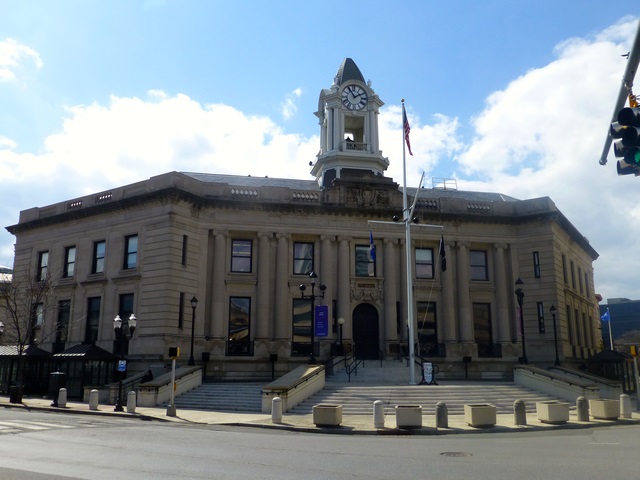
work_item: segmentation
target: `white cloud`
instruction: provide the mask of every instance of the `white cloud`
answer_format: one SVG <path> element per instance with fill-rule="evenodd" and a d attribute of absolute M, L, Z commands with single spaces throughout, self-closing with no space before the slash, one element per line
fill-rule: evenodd
<path fill-rule="evenodd" d="M 7 82 L 17 80 L 16 72 L 31 62 L 39 69 L 44 65 L 37 52 L 30 48 L 17 42 L 16 40 L 10 38 L 0 42 L 0 82 Z"/>
<path fill-rule="evenodd" d="M 287 120 L 293 117 L 297 112 L 298 107 L 296 101 L 301 97 L 302 93 L 302 88 L 297 88 L 285 96 L 285 100 L 281 103 L 281 110 L 283 118 Z"/>

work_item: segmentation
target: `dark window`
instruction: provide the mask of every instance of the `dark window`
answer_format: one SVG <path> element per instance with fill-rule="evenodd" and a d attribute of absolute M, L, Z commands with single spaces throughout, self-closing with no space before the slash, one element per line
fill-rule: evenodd
<path fill-rule="evenodd" d="M 307 275 L 314 270 L 314 243 L 294 242 L 293 262 L 294 264 L 293 273 L 297 275 Z"/>
<path fill-rule="evenodd" d="M 251 298 L 247 297 L 231 297 L 229 303 L 229 325 L 228 340 L 234 342 L 248 342 L 250 339 L 250 326 L 251 304 Z"/>
<path fill-rule="evenodd" d="M 567 323 L 569 332 L 569 341 L 571 345 L 575 345 L 575 329 L 573 325 L 573 322 L 571 313 L 571 309 L 569 305 L 567 305 L 566 308 Z"/>
<path fill-rule="evenodd" d="M 65 254 L 63 274 L 63 278 L 68 278 L 73 277 L 75 273 L 76 251 L 76 246 L 65 247 Z"/>
<path fill-rule="evenodd" d="M 534 277 L 539 279 L 541 275 L 540 268 L 540 263 L 539 252 L 534 250 L 533 255 L 533 256 Z"/>
<path fill-rule="evenodd" d="M 582 335 L 580 323 L 580 316 L 578 310 L 579 309 L 574 309 L 574 318 L 576 335 L 575 336 L 575 345 L 581 345 L 583 344 L 582 339 Z"/>
<path fill-rule="evenodd" d="M 544 306 L 542 302 L 537 302 L 538 327 L 539 333 L 544 334 L 545 332 Z"/>
<path fill-rule="evenodd" d="M 119 295 L 119 305 L 118 314 L 122 320 L 121 335 L 125 336 L 120 340 L 114 338 L 114 353 L 123 355 L 127 355 L 129 352 L 129 326 L 128 319 L 134 312 L 134 293 L 128 293 Z"/>
<path fill-rule="evenodd" d="M 55 337 L 53 347 L 53 353 L 59 353 L 63 351 L 68 338 L 68 329 L 70 317 L 70 301 L 66 300 L 58 302 L 58 316 L 55 333 Z"/>
<path fill-rule="evenodd" d="M 123 268 L 126 269 L 135 269 L 137 266 L 138 244 L 138 236 L 136 235 L 125 236 L 125 246 Z"/>
<path fill-rule="evenodd" d="M 423 278 L 430 279 L 434 278 L 433 252 L 433 248 L 416 248 L 415 253 L 415 260 L 416 278 Z"/>
<path fill-rule="evenodd" d="M 575 265 L 573 261 L 571 261 L 570 264 L 570 268 L 572 284 L 572 288 L 575 289 L 576 287 L 575 269 Z"/>
<path fill-rule="evenodd" d="M 590 293 L 589 278 L 587 272 L 584 273 L 584 278 L 586 294 L 587 297 L 590 297 Z"/>
<path fill-rule="evenodd" d="M 183 329 L 184 323 L 184 307 L 185 293 L 181 291 L 179 298 L 179 304 L 178 323 L 178 327 L 179 329 Z"/>
<path fill-rule="evenodd" d="M 579 290 L 582 295 L 583 292 L 583 282 L 582 271 L 581 267 L 578 267 L 578 276 L 579 286 Z"/>
<path fill-rule="evenodd" d="M 92 273 L 103 273 L 104 271 L 105 262 L 106 242 L 104 241 L 100 241 L 94 242 L 93 250 Z"/>
<path fill-rule="evenodd" d="M 433 302 L 417 302 L 417 334 L 419 346 L 419 352 L 421 356 L 436 356 L 438 351 L 437 325 L 436 318 L 436 304 Z"/>
<path fill-rule="evenodd" d="M 233 240 L 232 243 L 231 271 L 234 272 L 251 273 L 252 269 L 252 240 Z"/>
<path fill-rule="evenodd" d="M 479 250 L 471 250 L 470 253 L 471 280 L 479 280 L 484 281 L 488 280 L 487 252 Z"/>
<path fill-rule="evenodd" d="M 364 277 L 368 276 L 372 277 L 376 275 L 375 262 L 371 259 L 370 252 L 370 245 L 356 245 L 355 256 L 355 272 L 356 276 Z"/>
<path fill-rule="evenodd" d="M 183 266 L 187 266 L 187 255 L 188 241 L 188 237 L 187 235 L 183 235 L 182 246 L 182 253 L 181 262 Z"/>
<path fill-rule="evenodd" d="M 37 271 L 36 278 L 39 281 L 45 280 L 47 276 L 48 272 L 48 267 L 49 251 L 44 251 L 39 253 L 38 258 L 38 267 Z"/>
<path fill-rule="evenodd" d="M 101 302 L 101 297 L 92 297 L 87 300 L 88 304 L 86 322 L 85 339 L 85 343 L 95 343 L 98 338 L 99 325 Z"/>
<path fill-rule="evenodd" d="M 564 283 L 568 285 L 567 267 L 566 261 L 566 257 L 563 253 L 562 258 L 562 263 L 563 275 Z"/>
<path fill-rule="evenodd" d="M 478 344 L 480 351 L 480 346 L 489 346 L 493 344 L 492 337 L 491 314 L 490 304 L 486 303 L 473 303 L 473 310 L 474 334 L 476 344 Z"/>

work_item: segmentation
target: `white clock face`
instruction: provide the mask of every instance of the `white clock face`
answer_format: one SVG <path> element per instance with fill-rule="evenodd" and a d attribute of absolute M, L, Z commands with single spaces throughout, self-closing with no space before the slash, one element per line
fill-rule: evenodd
<path fill-rule="evenodd" d="M 342 95 L 342 104 L 347 108 L 351 110 L 359 110 L 363 109 L 366 105 L 368 100 L 366 92 L 360 87 L 356 85 L 349 85 L 343 90 Z"/>

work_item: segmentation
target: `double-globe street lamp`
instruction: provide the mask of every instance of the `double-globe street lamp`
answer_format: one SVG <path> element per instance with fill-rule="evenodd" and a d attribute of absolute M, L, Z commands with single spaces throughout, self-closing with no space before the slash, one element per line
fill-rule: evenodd
<path fill-rule="evenodd" d="M 133 312 L 128 319 L 128 323 L 123 326 L 123 322 L 119 315 L 116 315 L 113 322 L 113 326 L 115 334 L 116 346 L 120 359 L 118 364 L 119 382 L 117 399 L 114 411 L 120 412 L 124 410 L 122 404 L 122 388 L 123 378 L 126 373 L 127 363 L 125 357 L 125 350 L 128 340 L 132 338 L 137 325 L 137 320 Z"/>
<path fill-rule="evenodd" d="M 188 363 L 189 366 L 195 366 L 194 353 L 194 346 L 195 324 L 195 312 L 198 301 L 194 294 L 190 302 L 192 307 L 192 327 L 191 334 L 190 351 L 190 355 Z"/>
<path fill-rule="evenodd" d="M 526 353 L 525 328 L 524 322 L 523 311 L 523 305 L 524 293 L 521 286 L 525 284 L 519 277 L 515 283 L 516 288 L 515 293 L 519 307 L 520 319 L 521 334 L 522 344 L 522 357 L 519 358 L 521 364 L 528 364 L 528 361 Z"/>
<path fill-rule="evenodd" d="M 311 282 L 311 295 L 305 295 L 306 286 L 302 283 L 299 287 L 302 299 L 311 299 L 311 327 L 310 331 L 311 343 L 311 350 L 308 364 L 316 364 L 314 343 L 315 345 L 315 298 L 324 298 L 326 287 L 324 284 L 319 284 L 318 287 L 320 291 L 320 295 L 315 295 L 315 290 L 317 275 L 313 270 L 309 275 Z"/>

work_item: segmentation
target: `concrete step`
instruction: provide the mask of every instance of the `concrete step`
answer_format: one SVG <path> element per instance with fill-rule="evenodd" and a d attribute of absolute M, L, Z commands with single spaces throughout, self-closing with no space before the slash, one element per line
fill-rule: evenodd
<path fill-rule="evenodd" d="M 199 410 L 230 411 L 239 412 L 260 412 L 262 405 L 261 392 L 263 383 L 245 382 L 231 382 L 227 383 L 205 383 L 196 388 L 178 396 L 174 399 L 176 408 Z"/>

